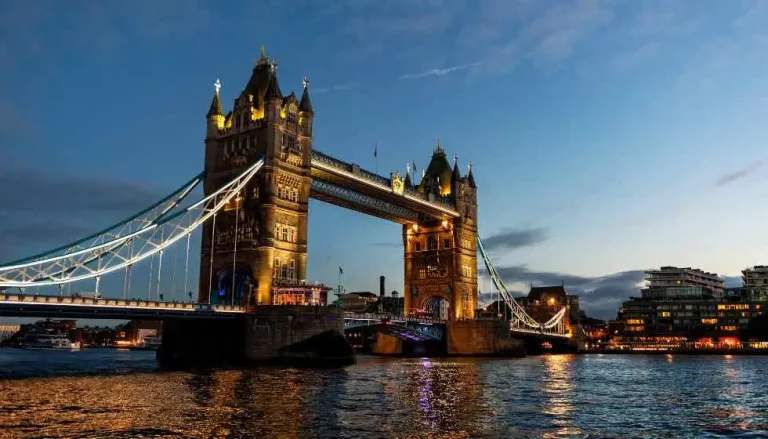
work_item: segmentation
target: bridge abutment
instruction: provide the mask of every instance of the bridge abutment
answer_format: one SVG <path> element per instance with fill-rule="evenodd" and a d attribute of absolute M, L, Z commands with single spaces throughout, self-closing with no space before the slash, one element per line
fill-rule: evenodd
<path fill-rule="evenodd" d="M 447 354 L 453 356 L 506 356 L 515 357 L 526 356 L 523 343 L 511 337 L 507 323 L 499 320 L 462 320 L 462 321 L 449 321 L 446 326 L 447 346 Z"/>
<path fill-rule="evenodd" d="M 403 341 L 400 339 L 391 335 L 382 333 L 378 333 L 373 344 L 371 346 L 371 354 L 378 355 L 403 355 Z"/>
<path fill-rule="evenodd" d="M 285 306 L 258 306 L 255 311 L 233 320 L 169 320 L 164 322 L 162 344 L 156 356 L 162 367 L 169 368 L 184 368 L 260 364 L 283 364 L 307 366 L 342 366 L 354 363 L 354 354 L 343 333 L 343 316 L 336 308 L 328 307 Z"/>

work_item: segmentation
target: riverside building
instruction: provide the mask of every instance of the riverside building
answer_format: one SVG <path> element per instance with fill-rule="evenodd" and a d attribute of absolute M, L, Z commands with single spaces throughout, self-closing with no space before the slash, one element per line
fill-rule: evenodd
<path fill-rule="evenodd" d="M 768 286 L 768 266 L 762 265 L 752 267 L 742 270 L 742 287 L 753 287 Z"/>
<path fill-rule="evenodd" d="M 751 318 L 762 315 L 768 305 L 768 285 L 724 289 L 723 279 L 715 274 L 689 268 L 664 267 L 647 272 L 646 287 L 641 290 L 641 298 L 633 297 L 624 302 L 619 312 L 619 320 L 624 323 L 624 331 L 612 341 L 612 348 L 640 350 L 697 349 L 711 349 L 739 344 L 739 333 L 746 328 Z"/>

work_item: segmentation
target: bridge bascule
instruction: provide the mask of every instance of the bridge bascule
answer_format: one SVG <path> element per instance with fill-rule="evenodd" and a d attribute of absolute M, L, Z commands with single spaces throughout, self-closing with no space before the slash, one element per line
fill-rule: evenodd
<path fill-rule="evenodd" d="M 319 304 L 318 288 L 306 282 L 309 199 L 316 199 L 401 224 L 404 254 L 405 317 L 344 315 L 348 327 L 377 326 L 404 337 L 441 338 L 440 322 L 420 322 L 411 312 L 438 301 L 446 302 L 450 320 L 473 320 L 478 303 L 477 256 L 481 256 L 487 273 L 512 314 L 510 331 L 567 338 L 569 331 L 566 307 L 542 323 L 530 317 L 505 286 L 477 234 L 477 188 L 471 167 L 462 177 L 456 158 L 452 168 L 439 141 L 419 183 L 409 168 L 386 177 L 313 149 L 313 113 L 307 80 L 300 100 L 293 92 L 284 97 L 278 83 L 275 64 L 263 51 L 245 88 L 234 102 L 233 109 L 224 115 L 218 82 L 208 113 L 204 171 L 153 205 L 119 223 L 67 245 L 0 266 L 0 314 L 37 316 L 124 317 L 154 315 L 164 318 L 222 316 L 228 318 L 266 306 Z M 87 298 L 71 295 L 72 285 L 92 285 L 97 297 Z M 199 294 L 194 304 L 188 291 L 195 282 Z M 141 265 L 148 278 L 136 279 L 135 268 Z M 136 289 L 146 292 L 146 300 L 133 298 Z M 103 287 L 107 278 L 113 279 L 108 290 Z M 190 267 L 199 256 L 199 270 Z M 196 189 L 202 185 L 203 195 L 198 198 Z"/>

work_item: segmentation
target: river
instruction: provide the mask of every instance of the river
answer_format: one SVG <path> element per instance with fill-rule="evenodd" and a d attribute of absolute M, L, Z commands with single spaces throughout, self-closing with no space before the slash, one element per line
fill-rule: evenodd
<path fill-rule="evenodd" d="M 190 372 L 165 372 L 156 370 L 153 351 L 84 350 L 79 352 L 47 352 L 0 349 L 0 438 L 43 437 L 113 438 L 155 437 L 308 438 L 471 438 L 560 437 L 762 437 L 768 436 L 768 357 L 558 355 L 510 359 L 403 359 L 360 356 L 356 365 L 340 370 L 257 369 Z"/>

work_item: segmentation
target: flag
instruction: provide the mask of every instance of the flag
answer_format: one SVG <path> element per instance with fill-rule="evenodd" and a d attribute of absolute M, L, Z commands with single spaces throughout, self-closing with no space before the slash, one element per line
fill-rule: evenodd
<path fill-rule="evenodd" d="M 375 146 L 374 153 L 374 157 L 377 157 L 377 143 Z"/>
<path fill-rule="evenodd" d="M 340 275 L 343 274 L 343 270 L 341 266 L 339 268 L 339 273 Z"/>

